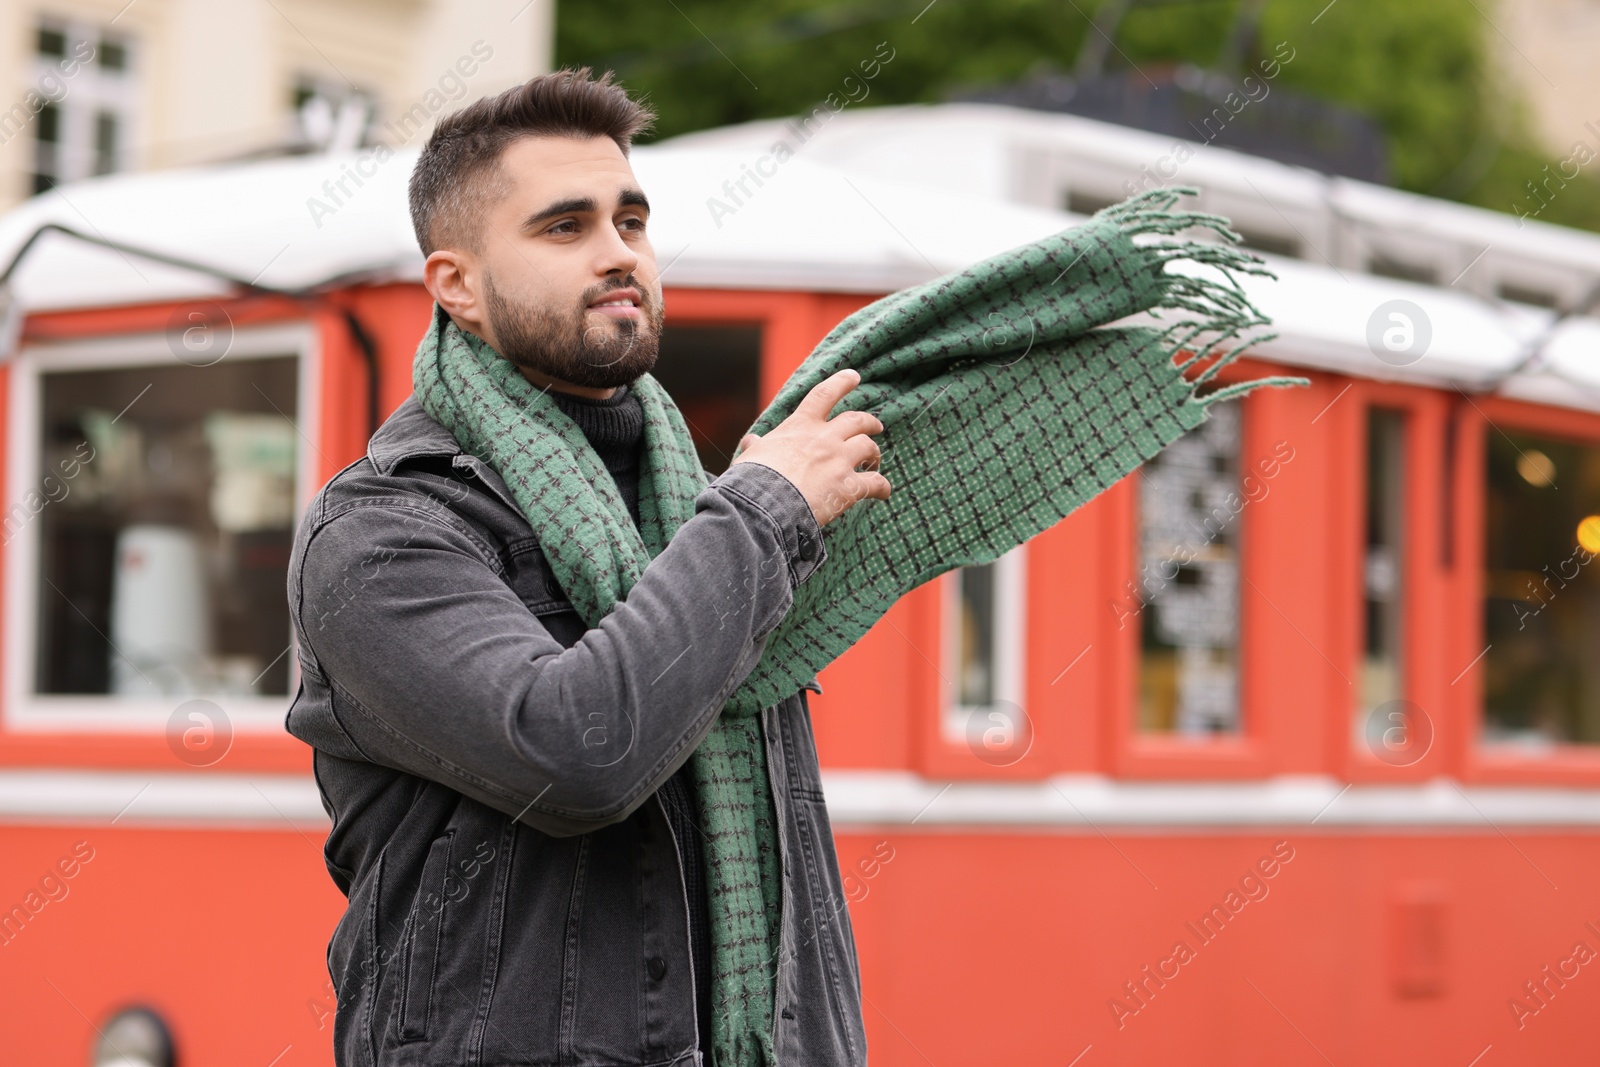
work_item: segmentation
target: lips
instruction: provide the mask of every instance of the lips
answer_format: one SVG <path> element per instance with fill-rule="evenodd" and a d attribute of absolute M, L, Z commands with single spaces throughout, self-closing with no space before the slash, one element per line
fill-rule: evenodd
<path fill-rule="evenodd" d="M 637 319 L 640 315 L 640 293 L 630 287 L 609 292 L 588 306 L 588 310 L 597 312 L 608 317 L 616 318 Z"/>

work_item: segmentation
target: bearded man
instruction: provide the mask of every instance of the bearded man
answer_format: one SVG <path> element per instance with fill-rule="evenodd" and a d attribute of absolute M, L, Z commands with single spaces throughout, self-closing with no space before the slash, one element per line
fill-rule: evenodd
<path fill-rule="evenodd" d="M 720 478 L 702 470 L 683 417 L 652 375 L 664 314 L 645 198 L 626 155 L 651 113 L 585 69 L 542 76 L 444 119 L 424 147 L 411 183 L 411 210 L 436 311 L 413 362 L 413 393 L 372 437 L 367 452 L 320 491 L 298 528 L 288 584 L 303 676 L 288 729 L 314 746 L 317 780 L 332 821 L 327 867 L 350 901 L 327 954 L 338 999 L 335 1058 L 342 1064 L 849 1066 L 865 1063 L 859 968 L 820 781 L 806 695 L 815 677 L 910 590 L 956 567 L 988 563 L 1058 522 L 1206 419 L 1209 408 L 1260 387 L 1310 384 L 1286 375 L 1242 380 L 1228 369 L 1266 323 L 1237 276 L 1269 273 L 1219 217 L 1174 209 L 1191 188 L 1152 189 L 1066 229 L 871 303 L 835 326 L 779 389 Z"/>
<path fill-rule="evenodd" d="M 321 488 L 298 527 L 288 582 L 303 679 L 287 728 L 314 747 L 316 778 L 332 822 L 325 862 L 349 904 L 329 943 L 338 1065 L 864 1065 L 866 1056 L 855 948 L 821 787 L 804 686 L 741 716 L 728 704 L 808 577 L 828 562 L 821 530 L 865 498 L 888 499 L 871 413 L 828 414 L 861 379 L 850 369 L 829 375 L 778 426 L 750 436 L 720 478 L 702 470 L 681 416 L 652 376 L 666 310 L 649 233 L 650 203 L 628 164 L 630 142 L 654 117 L 609 79 L 580 70 L 543 75 L 446 117 L 427 140 L 410 183 L 411 212 L 435 315 L 417 353 L 414 392 L 371 437 L 366 454 Z"/>

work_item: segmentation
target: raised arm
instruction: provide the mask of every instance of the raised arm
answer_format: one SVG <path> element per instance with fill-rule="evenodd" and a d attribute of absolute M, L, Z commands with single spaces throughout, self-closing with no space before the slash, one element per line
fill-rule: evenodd
<path fill-rule="evenodd" d="M 590 831 L 628 817 L 694 751 L 726 699 L 758 661 L 767 635 L 790 607 L 794 588 L 826 559 L 816 519 L 799 490 L 774 469 L 754 462 L 737 464 L 697 495 L 695 511 L 620 604 L 569 648 L 564 648 L 505 580 L 471 528 L 446 508 L 388 498 L 355 505 L 321 524 L 294 561 L 300 588 L 297 623 L 304 669 L 322 671 L 335 696 L 319 727 L 354 748 L 349 754 L 447 784 L 546 833 L 562 836 Z M 309 709 L 298 733 L 316 737 L 318 709 Z M 802 553 L 803 537 L 818 547 Z"/>

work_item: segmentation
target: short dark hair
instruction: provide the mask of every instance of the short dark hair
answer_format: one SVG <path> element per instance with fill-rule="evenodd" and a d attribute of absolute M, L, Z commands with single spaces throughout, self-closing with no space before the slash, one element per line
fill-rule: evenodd
<path fill-rule="evenodd" d="M 441 246 L 453 245 L 476 252 L 480 235 L 470 223 L 493 200 L 504 194 L 506 187 L 498 166 L 504 150 L 514 141 L 529 136 L 610 137 L 627 156 L 633 136 L 649 130 L 656 116 L 650 108 L 630 98 L 622 86 L 614 83 L 612 70 L 595 79 L 587 66 L 542 74 L 491 97 L 481 99 L 441 119 L 422 150 L 409 182 L 409 206 L 417 241 L 425 257 Z"/>

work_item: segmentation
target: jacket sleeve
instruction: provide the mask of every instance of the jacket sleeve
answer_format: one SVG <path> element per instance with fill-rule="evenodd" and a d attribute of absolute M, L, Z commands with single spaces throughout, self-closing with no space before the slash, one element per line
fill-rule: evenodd
<path fill-rule="evenodd" d="M 827 557 L 816 521 L 799 489 L 771 467 L 753 462 L 735 465 L 696 495 L 695 512 L 615 608 L 568 649 L 555 639 L 497 570 L 479 535 L 447 509 L 391 496 L 360 502 L 322 520 L 296 555 L 299 580 L 294 619 L 303 669 L 318 670 L 332 689 L 337 731 L 362 758 L 442 783 L 548 834 L 564 836 L 591 831 L 630 816 L 683 763 L 712 727 L 725 700 L 758 662 L 768 635 L 791 607 L 794 589 Z"/>

